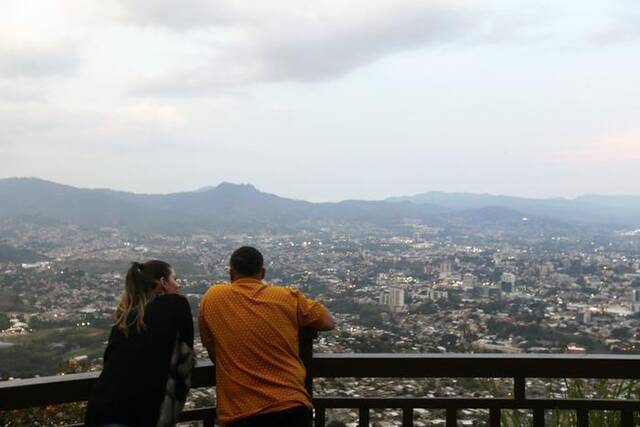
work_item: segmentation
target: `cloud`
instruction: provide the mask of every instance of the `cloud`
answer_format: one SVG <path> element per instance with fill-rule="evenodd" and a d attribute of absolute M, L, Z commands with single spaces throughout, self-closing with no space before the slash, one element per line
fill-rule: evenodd
<path fill-rule="evenodd" d="M 69 75 L 77 70 L 79 63 L 79 58 L 77 46 L 71 43 L 45 44 L 25 44 L 21 43 L 20 45 L 6 46 L 0 46 L 0 76 L 7 78 L 23 77 L 32 78 L 44 78 L 54 76 Z"/>
<path fill-rule="evenodd" d="M 55 3 L 38 0 L 4 0 L 0 17 L 0 78 L 25 78 L 42 79 L 54 76 L 65 76 L 74 73 L 80 65 L 80 49 L 88 28 L 77 19 L 88 14 L 88 8 L 83 6 L 76 0 L 60 0 Z"/>
<path fill-rule="evenodd" d="M 80 61 L 78 46 L 74 43 L 56 43 L 50 44 L 44 43 L 3 43 L 0 39 L 0 102 L 21 103 L 39 102 L 44 100 L 51 86 L 52 79 L 72 77 L 79 69 Z"/>
<path fill-rule="evenodd" d="M 180 4 L 170 0 L 142 0 L 134 1 L 122 0 L 121 5 L 128 20 L 136 24 L 154 26 L 158 25 L 181 29 L 186 29 L 199 26 L 208 27 L 233 18 L 229 15 L 235 7 L 232 2 L 213 0 L 191 0 L 186 4 Z M 261 2 L 256 2 L 254 7 L 259 8 Z"/>
<path fill-rule="evenodd" d="M 51 142 L 69 144 L 90 145 L 97 135 L 102 139 L 119 138 L 129 135 L 138 136 L 145 134 L 160 135 L 164 133 L 171 134 L 179 134 L 183 129 L 185 118 L 175 107 L 154 102 L 136 102 L 122 105 L 109 109 L 92 107 L 81 110 L 52 105 L 46 102 L 30 103 L 0 103 L 0 127 L 3 131 L 0 135 L 0 144 L 12 141 L 17 141 L 37 147 Z"/>
<path fill-rule="evenodd" d="M 194 1 L 189 8 L 172 13 L 175 3 L 157 2 L 143 14 L 140 2 L 130 2 L 130 18 L 139 24 L 161 26 L 183 32 L 183 37 L 189 37 L 203 47 L 202 54 L 206 56 L 207 64 L 178 69 L 134 87 L 135 94 L 162 95 L 194 95 L 226 87 L 257 82 L 292 81 L 307 82 L 337 78 L 392 53 L 418 47 L 445 43 L 485 31 L 480 9 L 475 2 L 439 1 L 414 1 L 404 0 L 369 2 L 357 0 L 347 3 L 333 0 L 316 3 L 305 3 L 286 1 L 263 3 L 240 1 Z"/>
<path fill-rule="evenodd" d="M 610 13 L 603 18 L 603 22 L 590 38 L 594 43 L 601 44 L 609 44 L 632 41 L 640 39 L 640 3 L 635 0 L 620 0 L 610 3 Z"/>
<path fill-rule="evenodd" d="M 24 80 L 10 80 L 4 81 L 0 80 L 0 102 L 21 103 L 37 101 L 42 101 L 44 97 L 41 90 L 28 82 Z"/>
<path fill-rule="evenodd" d="M 619 0 L 617 9 L 598 0 L 583 0 L 580 4 L 543 0 L 534 3 L 516 0 L 381 0 L 373 2 L 364 0 L 301 2 L 293 0 L 258 2 L 247 0 L 191 0 L 189 7 L 166 0 L 147 0 L 122 3 L 129 23 L 174 31 L 201 48 L 198 58 L 191 61 L 197 65 L 178 67 L 134 86 L 132 92 L 137 95 L 156 96 L 190 96 L 214 93 L 224 88 L 263 82 L 316 82 L 339 78 L 359 68 L 395 53 L 428 47 L 453 46 L 467 48 L 483 44 L 512 43 L 522 44 L 552 41 L 553 45 L 591 43 L 598 37 L 604 38 L 608 27 L 628 32 L 640 25 L 624 11 L 638 10 L 637 6 Z"/>

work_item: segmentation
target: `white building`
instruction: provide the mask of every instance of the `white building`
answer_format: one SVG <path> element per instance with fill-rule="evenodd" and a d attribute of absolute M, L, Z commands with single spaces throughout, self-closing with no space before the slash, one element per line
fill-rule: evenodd
<path fill-rule="evenodd" d="M 430 301 L 447 300 L 448 298 L 448 292 L 446 291 L 438 290 L 434 289 L 430 289 L 426 291 L 426 296 Z"/>
<path fill-rule="evenodd" d="M 440 265 L 439 271 L 440 277 L 441 279 L 445 279 L 449 277 L 451 275 L 452 271 L 452 263 L 449 261 L 442 261 Z"/>
<path fill-rule="evenodd" d="M 400 312 L 405 310 L 406 306 L 405 301 L 404 289 L 400 288 L 392 288 L 385 291 L 380 295 L 379 301 L 381 305 L 386 305 L 390 307 L 392 311 Z"/>

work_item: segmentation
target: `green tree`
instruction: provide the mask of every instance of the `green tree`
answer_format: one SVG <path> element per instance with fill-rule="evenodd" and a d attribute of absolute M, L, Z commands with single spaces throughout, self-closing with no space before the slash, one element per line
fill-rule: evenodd
<path fill-rule="evenodd" d="M 626 339 L 631 337 L 632 336 L 631 332 L 628 328 L 622 327 L 617 327 L 619 328 L 615 328 L 611 331 L 611 335 L 613 338 L 620 339 Z"/>
<path fill-rule="evenodd" d="M 10 324 L 9 319 L 5 314 L 1 313 L 0 314 L 0 330 L 3 330 L 9 328 Z"/>

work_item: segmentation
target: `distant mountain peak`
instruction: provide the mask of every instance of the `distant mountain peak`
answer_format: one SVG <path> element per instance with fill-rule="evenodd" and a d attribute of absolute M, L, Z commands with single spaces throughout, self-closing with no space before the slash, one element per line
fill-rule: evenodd
<path fill-rule="evenodd" d="M 222 189 L 220 188 L 241 189 L 248 189 L 258 191 L 252 184 L 245 184 L 247 183 L 238 184 L 225 181 L 223 181 L 215 188 Z"/>
<path fill-rule="evenodd" d="M 238 184 L 224 181 L 216 186 L 207 186 L 196 189 L 193 193 L 203 193 L 211 191 L 226 192 L 260 192 L 256 187 L 250 184 Z"/>

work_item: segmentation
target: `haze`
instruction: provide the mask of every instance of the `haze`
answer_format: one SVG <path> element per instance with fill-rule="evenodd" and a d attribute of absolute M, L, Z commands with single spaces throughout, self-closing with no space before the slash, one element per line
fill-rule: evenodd
<path fill-rule="evenodd" d="M 573 196 L 584 193 L 636 194 L 640 172 L 640 3 L 634 0 L 502 1 L 283 1 L 206 0 L 170 1 L 4 0 L 0 18 L 0 177 L 31 176 L 83 187 L 106 187 L 137 192 L 162 193 L 194 189 L 224 181 L 252 183 L 262 190 L 289 197 L 317 201 L 378 198 L 436 190 L 495 193 L 533 197 Z"/>

